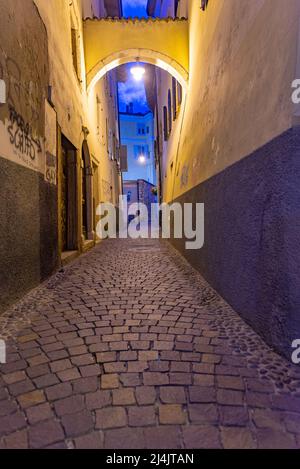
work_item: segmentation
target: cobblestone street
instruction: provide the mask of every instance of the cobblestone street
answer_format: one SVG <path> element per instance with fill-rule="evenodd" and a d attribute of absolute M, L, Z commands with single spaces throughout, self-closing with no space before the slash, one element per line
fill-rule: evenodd
<path fill-rule="evenodd" d="M 171 246 L 158 240 L 110 240 L 102 243 L 29 294 L 0 318 L 1 336 L 8 341 L 7 364 L 1 366 L 0 389 L 0 446 L 4 448 L 115 448 L 300 448 L 300 369 L 274 353 L 184 260 Z"/>

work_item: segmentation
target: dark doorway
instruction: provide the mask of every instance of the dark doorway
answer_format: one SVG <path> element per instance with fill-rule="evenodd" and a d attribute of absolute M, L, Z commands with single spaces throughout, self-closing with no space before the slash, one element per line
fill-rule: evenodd
<path fill-rule="evenodd" d="M 61 214 L 62 249 L 63 251 L 78 250 L 77 231 L 77 175 L 76 152 L 76 148 L 62 135 L 62 179 L 61 177 L 62 185 Z"/>
<path fill-rule="evenodd" d="M 84 139 L 82 149 L 82 232 L 84 239 L 89 240 L 93 240 L 94 237 L 93 232 L 93 206 L 92 183 L 92 174 L 93 174 L 90 155 L 87 140 Z"/>

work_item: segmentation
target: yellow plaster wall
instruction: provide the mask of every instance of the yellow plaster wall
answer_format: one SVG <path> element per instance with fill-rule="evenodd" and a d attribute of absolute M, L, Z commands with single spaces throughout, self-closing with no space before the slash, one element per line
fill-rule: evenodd
<path fill-rule="evenodd" d="M 174 158 L 178 150 L 178 165 L 172 177 L 168 179 L 165 185 L 165 199 L 170 200 L 221 171 L 249 154 L 287 129 L 291 127 L 293 110 L 291 99 L 291 83 L 295 79 L 300 2 L 296 0 L 222 0 L 210 0 L 206 11 L 200 11 L 199 2 L 191 0 L 188 2 L 189 14 L 190 77 L 185 114 L 181 135 L 174 130 L 164 157 L 166 167 Z"/>

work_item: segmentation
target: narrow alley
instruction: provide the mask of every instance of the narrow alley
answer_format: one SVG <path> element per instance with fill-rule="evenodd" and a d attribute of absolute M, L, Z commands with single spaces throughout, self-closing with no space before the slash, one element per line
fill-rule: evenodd
<path fill-rule="evenodd" d="M 168 460 L 154 463 L 141 455 L 195 455 L 193 463 L 203 467 L 202 455 L 232 455 L 214 449 L 300 449 L 300 13 L 300 0 L 5 0 L 0 0 L 0 449 L 97 449 L 97 465 L 108 465 L 115 450 L 141 459 L 128 467 L 172 466 Z M 69 460 L 80 451 L 66 451 Z"/>
<path fill-rule="evenodd" d="M 300 370 L 272 351 L 262 340 L 220 297 L 169 243 L 158 240 L 107 240 L 75 261 L 29 294 L 0 318 L 1 331 L 8 343 L 7 364 L 1 366 L 0 391 L 0 441 L 3 448 L 186 448 L 294 448 L 300 445 Z"/>

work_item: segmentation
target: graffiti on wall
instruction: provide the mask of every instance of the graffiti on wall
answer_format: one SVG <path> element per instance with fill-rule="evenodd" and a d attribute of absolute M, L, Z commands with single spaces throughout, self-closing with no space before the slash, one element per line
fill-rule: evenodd
<path fill-rule="evenodd" d="M 38 155 L 38 154 L 42 152 L 42 147 L 39 138 L 35 138 L 32 134 L 32 130 L 30 125 L 26 123 L 23 117 L 16 111 L 14 107 L 9 104 L 9 116 L 7 130 L 10 138 L 10 142 L 14 149 L 21 153 L 22 156 L 29 157 L 33 161 L 35 161 Z"/>
<path fill-rule="evenodd" d="M 3 50 L 0 49 L 0 79 L 5 82 L 7 99 L 7 103 L 0 108 L 0 137 L 1 143 L 0 156 L 10 160 L 16 163 L 36 171 L 45 173 L 45 158 L 43 137 L 41 137 L 44 124 L 44 119 L 41 114 L 43 107 L 43 103 L 41 97 L 41 84 L 37 82 L 29 81 L 23 78 L 21 70 L 17 62 L 12 58 L 5 55 Z"/>

